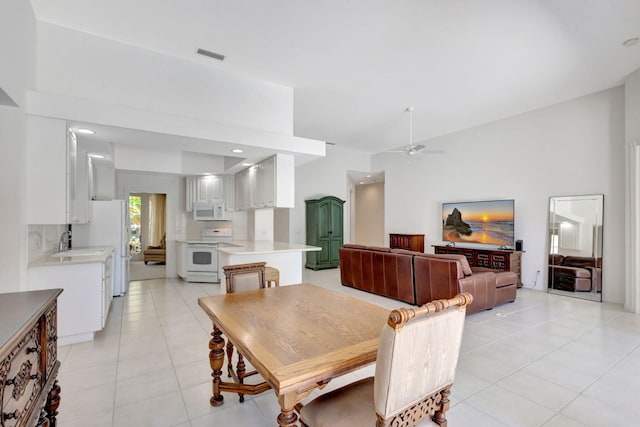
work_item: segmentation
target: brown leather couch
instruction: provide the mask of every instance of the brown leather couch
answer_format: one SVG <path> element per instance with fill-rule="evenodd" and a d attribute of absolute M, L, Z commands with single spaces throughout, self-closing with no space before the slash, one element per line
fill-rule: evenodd
<path fill-rule="evenodd" d="M 464 255 L 441 255 L 427 254 L 405 250 L 346 244 L 339 250 L 341 278 L 343 285 L 397 299 L 411 304 L 422 305 L 436 299 L 451 298 L 461 292 L 471 292 L 475 301 L 466 308 L 468 314 L 483 310 L 490 309 L 496 305 L 514 301 L 516 297 L 516 289 L 517 277 L 515 273 L 484 269 L 471 269 Z"/>
<path fill-rule="evenodd" d="M 603 263 L 601 258 L 570 256 L 565 256 L 557 254 L 549 255 L 548 287 L 553 289 L 569 291 L 573 292 L 580 291 L 586 292 L 601 291 L 602 273 L 601 264 Z"/>
<path fill-rule="evenodd" d="M 415 305 L 415 300 L 413 280 L 413 252 L 397 249 L 358 245 L 344 245 L 339 251 L 341 280 L 343 285 L 400 300 Z"/>

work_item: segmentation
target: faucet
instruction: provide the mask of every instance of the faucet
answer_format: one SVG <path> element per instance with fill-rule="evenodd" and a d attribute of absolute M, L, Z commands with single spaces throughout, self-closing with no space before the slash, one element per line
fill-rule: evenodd
<path fill-rule="evenodd" d="M 69 239 L 71 236 L 71 232 L 67 230 L 62 233 L 59 240 L 58 246 L 58 250 L 61 252 L 68 250 L 68 247 Z"/>

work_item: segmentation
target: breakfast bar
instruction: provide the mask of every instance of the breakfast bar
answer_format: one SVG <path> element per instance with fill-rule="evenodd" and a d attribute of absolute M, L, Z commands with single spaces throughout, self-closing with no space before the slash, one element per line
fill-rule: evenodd
<path fill-rule="evenodd" d="M 265 261 L 268 266 L 278 269 L 280 273 L 280 285 L 288 285 L 302 282 L 303 252 L 314 251 L 321 251 L 320 247 L 283 242 L 271 241 L 241 241 L 235 240 L 231 242 L 220 243 L 218 248 L 219 260 L 219 276 L 223 281 L 224 273 L 221 266 Z"/>

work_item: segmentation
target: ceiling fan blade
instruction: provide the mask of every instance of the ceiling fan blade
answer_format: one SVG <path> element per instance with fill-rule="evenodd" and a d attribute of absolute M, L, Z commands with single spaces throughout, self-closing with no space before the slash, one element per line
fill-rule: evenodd
<path fill-rule="evenodd" d="M 419 145 L 412 146 L 410 150 L 416 151 L 420 151 L 427 147 L 426 146 L 422 144 L 417 144 Z"/>

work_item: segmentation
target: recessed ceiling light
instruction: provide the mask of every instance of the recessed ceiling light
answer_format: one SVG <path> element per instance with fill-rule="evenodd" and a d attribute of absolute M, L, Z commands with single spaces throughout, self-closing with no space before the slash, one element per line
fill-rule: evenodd
<path fill-rule="evenodd" d="M 243 150 L 238 148 L 230 150 L 234 153 L 243 153 Z"/>
<path fill-rule="evenodd" d="M 366 177 L 369 178 L 372 176 L 369 174 L 367 174 Z"/>
<path fill-rule="evenodd" d="M 364 181 L 360 181 L 359 184 L 364 184 L 365 182 Z"/>
<path fill-rule="evenodd" d="M 635 38 L 631 38 L 623 42 L 623 45 L 626 47 L 630 47 L 636 45 L 640 40 L 640 38 L 636 37 Z"/>
<path fill-rule="evenodd" d="M 82 134 L 92 135 L 96 133 L 94 130 L 82 128 L 80 128 L 75 131 Z"/>

